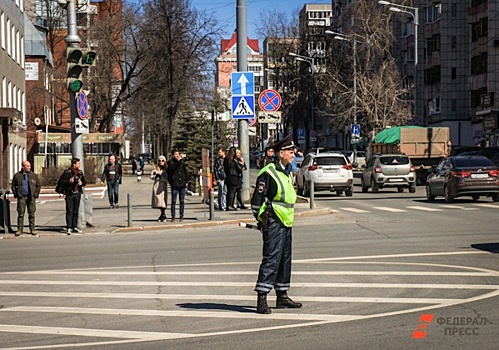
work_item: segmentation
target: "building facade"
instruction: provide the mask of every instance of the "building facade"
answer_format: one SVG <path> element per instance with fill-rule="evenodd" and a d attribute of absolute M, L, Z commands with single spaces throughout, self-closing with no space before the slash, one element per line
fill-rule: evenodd
<path fill-rule="evenodd" d="M 6 189 L 15 172 L 20 170 L 22 161 L 26 156 L 26 101 L 24 45 L 24 0 L 3 0 L 0 4 L 0 148 L 0 188 Z"/>

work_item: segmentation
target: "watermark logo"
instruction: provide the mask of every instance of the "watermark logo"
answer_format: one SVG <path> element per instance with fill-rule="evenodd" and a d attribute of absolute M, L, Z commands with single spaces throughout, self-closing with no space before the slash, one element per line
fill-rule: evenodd
<path fill-rule="evenodd" d="M 415 329 L 414 329 L 412 337 L 414 339 L 419 339 L 426 338 L 427 334 L 428 325 L 432 323 L 434 316 L 434 314 L 422 314 L 419 319 L 419 323 L 417 328 Z"/>

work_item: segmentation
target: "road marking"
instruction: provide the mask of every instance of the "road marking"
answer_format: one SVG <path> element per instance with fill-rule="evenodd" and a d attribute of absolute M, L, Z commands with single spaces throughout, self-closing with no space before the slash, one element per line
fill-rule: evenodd
<path fill-rule="evenodd" d="M 7 285 L 88 285 L 111 286 L 167 286 L 212 287 L 230 288 L 235 287 L 254 287 L 255 282 L 195 282 L 191 281 L 179 282 L 140 282 L 118 281 L 50 281 L 28 280 L 0 280 L 0 284 Z M 292 284 L 294 288 L 400 288 L 423 289 L 469 289 L 492 290 L 499 289 L 499 285 L 459 284 L 448 284 L 396 283 L 345 283 L 341 282 L 335 283 L 314 283 L 296 282 Z"/>
<path fill-rule="evenodd" d="M 385 207 L 375 207 L 372 209 L 384 210 L 382 211 L 397 212 L 408 212 L 405 210 L 395 208 Z"/>
<path fill-rule="evenodd" d="M 482 207 L 490 208 L 499 209 L 499 205 L 483 203 L 474 203 L 473 205 L 477 206 Z"/>
<path fill-rule="evenodd" d="M 448 209 L 452 209 L 467 210 L 480 210 L 477 208 L 471 208 L 465 207 L 454 205 L 440 205 L 438 206 L 444 208 Z"/>
<path fill-rule="evenodd" d="M 133 276 L 137 275 L 142 276 L 160 276 L 164 275 L 173 276 L 199 275 L 224 276 L 228 275 L 241 276 L 251 276 L 256 275 L 256 271 L 55 271 L 25 272 L 5 272 L 1 275 L 63 275 L 67 276 L 76 275 L 108 275 Z M 477 277 L 496 276 L 488 272 L 454 272 L 418 271 L 344 271 L 293 271 L 292 274 L 297 275 L 309 276 L 314 275 L 319 276 L 354 275 L 383 275 L 404 276 L 408 275 L 419 276 L 472 276 Z"/>
<path fill-rule="evenodd" d="M 409 206 L 406 208 L 418 210 L 425 211 L 433 212 L 442 211 L 442 209 L 433 208 L 420 206 Z"/>
<path fill-rule="evenodd" d="M 199 300 L 203 301 L 210 300 L 251 301 L 255 300 L 255 295 L 206 295 L 196 294 L 192 295 L 184 294 L 152 294 L 130 293 L 106 293 L 62 292 L 0 292 L 0 296 L 16 297 L 27 297 L 46 298 L 50 297 L 55 298 L 87 298 L 110 299 L 150 299 L 173 300 Z M 407 304 L 444 304 L 456 302 L 460 300 L 464 302 L 464 299 L 425 298 L 394 298 L 372 297 L 318 297 L 294 295 L 295 299 L 305 302 L 356 303 L 384 303 Z M 17 308 L 5 308 L 1 311 L 18 311 Z"/>
<path fill-rule="evenodd" d="M 370 213 L 370 211 L 368 211 L 360 209 L 350 207 L 346 207 L 344 208 L 340 208 L 341 210 L 357 213 Z"/>

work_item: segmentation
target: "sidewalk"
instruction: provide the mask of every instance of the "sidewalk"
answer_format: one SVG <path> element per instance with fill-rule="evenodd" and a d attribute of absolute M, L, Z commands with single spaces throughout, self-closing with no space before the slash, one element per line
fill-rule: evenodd
<path fill-rule="evenodd" d="M 185 217 L 182 223 L 178 222 L 179 212 L 179 204 L 177 200 L 176 216 L 178 220 L 173 223 L 168 220 L 171 219 L 170 206 L 171 197 L 169 192 L 168 201 L 168 207 L 166 211 L 168 222 L 157 222 L 160 213 L 159 209 L 152 209 L 150 205 L 153 181 L 149 177 L 153 165 L 146 164 L 141 182 L 137 182 L 137 176 L 132 176 L 130 171 L 124 175 L 120 188 L 119 209 L 110 209 L 106 191 L 106 187 L 86 187 L 86 195 L 91 197 L 92 207 L 92 216 L 86 216 L 87 228 L 83 229 L 83 234 L 127 232 L 202 227 L 224 225 L 229 224 L 236 225 L 240 222 L 256 224 L 250 209 L 234 211 L 221 211 L 215 210 L 213 220 L 210 220 L 209 205 L 203 203 L 203 197 L 198 195 L 186 196 L 185 205 Z M 36 229 L 39 236 L 52 235 L 65 235 L 65 205 L 64 198 L 50 189 L 44 189 L 37 203 L 36 220 Z M 330 208 L 322 208 L 310 209 L 309 202 L 300 198 L 294 209 L 297 217 L 330 214 Z M 10 197 L 11 224 L 14 232 L 17 228 L 17 216 L 15 199 Z M 28 233 L 16 238 L 25 237 L 33 237 L 29 234 L 27 215 L 26 212 L 24 231 Z M 131 226 L 128 225 L 128 209 L 127 200 L 129 196 L 131 207 Z M 0 233 L 0 238 L 14 238 L 14 233 Z"/>

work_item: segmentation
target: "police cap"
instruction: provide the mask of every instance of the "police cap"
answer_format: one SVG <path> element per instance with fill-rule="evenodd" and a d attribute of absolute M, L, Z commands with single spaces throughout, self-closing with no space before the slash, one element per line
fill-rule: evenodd
<path fill-rule="evenodd" d="M 276 153 L 280 151 L 281 150 L 295 149 L 296 147 L 293 141 L 293 137 L 291 133 L 287 135 L 283 138 L 284 139 L 275 142 L 272 148 L 273 148 Z"/>

